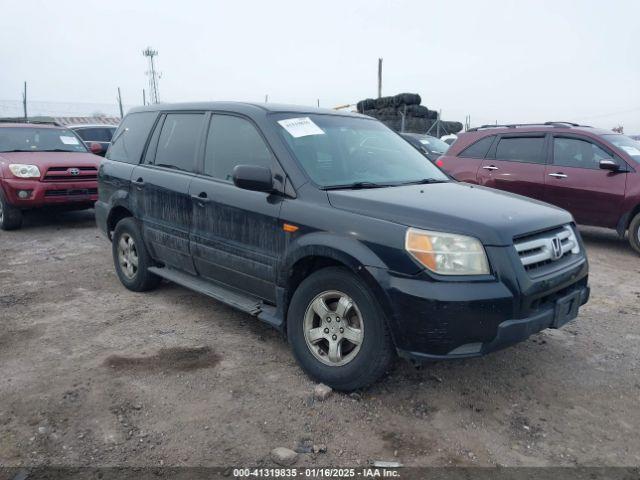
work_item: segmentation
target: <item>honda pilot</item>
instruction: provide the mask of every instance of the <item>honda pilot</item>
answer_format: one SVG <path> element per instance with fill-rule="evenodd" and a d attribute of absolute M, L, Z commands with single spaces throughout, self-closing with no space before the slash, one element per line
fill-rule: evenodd
<path fill-rule="evenodd" d="M 115 270 L 124 287 L 134 291 L 151 290 L 164 278 L 209 296 L 279 328 L 286 336 L 300 365 L 311 377 L 345 392 L 373 383 L 389 369 L 396 354 L 417 362 L 480 356 L 518 342 L 546 328 L 558 328 L 575 318 L 589 296 L 588 264 L 581 238 L 568 211 L 515 195 L 451 180 L 409 143 L 375 119 L 363 115 L 302 107 L 239 103 L 196 103 L 146 106 L 132 110 L 120 124 L 99 171 L 99 197 L 95 208 L 98 225 L 111 241 Z"/>

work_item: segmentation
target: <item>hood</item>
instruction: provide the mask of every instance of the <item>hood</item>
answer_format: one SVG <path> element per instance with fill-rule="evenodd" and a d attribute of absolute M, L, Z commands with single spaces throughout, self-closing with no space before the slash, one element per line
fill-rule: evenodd
<path fill-rule="evenodd" d="M 532 199 L 509 193 L 469 184 L 454 182 L 436 184 L 416 185 L 372 189 L 327 191 L 332 207 L 417 228 L 469 235 L 477 238 L 485 245 L 502 246 L 511 245 L 515 236 L 543 230 L 572 222 L 572 217 L 567 211 Z"/>
<path fill-rule="evenodd" d="M 8 171 L 8 165 L 17 163 L 36 165 L 43 176 L 50 167 L 94 167 L 98 169 L 101 159 L 99 156 L 86 152 L 8 152 L 6 153 L 0 152 L 0 167 L 4 167 L 4 176 L 11 175 Z"/>

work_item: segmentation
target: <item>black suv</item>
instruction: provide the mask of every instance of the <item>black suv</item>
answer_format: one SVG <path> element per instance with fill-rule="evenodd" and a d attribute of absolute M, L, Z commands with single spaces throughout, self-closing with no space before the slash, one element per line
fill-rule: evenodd
<path fill-rule="evenodd" d="M 136 108 L 123 120 L 100 168 L 96 222 L 111 240 L 115 268 L 122 283 L 131 290 L 142 291 L 157 287 L 162 277 L 198 291 L 253 315 L 285 332 L 298 362 L 310 376 L 340 390 L 351 390 L 372 383 L 389 368 L 396 352 L 415 361 L 479 356 L 517 342 L 545 328 L 557 328 L 578 315 L 578 308 L 588 300 L 588 266 L 582 242 L 567 211 L 515 195 L 453 181 L 398 135 L 371 117 L 325 110 L 266 104 L 226 103 L 197 103 Z"/>

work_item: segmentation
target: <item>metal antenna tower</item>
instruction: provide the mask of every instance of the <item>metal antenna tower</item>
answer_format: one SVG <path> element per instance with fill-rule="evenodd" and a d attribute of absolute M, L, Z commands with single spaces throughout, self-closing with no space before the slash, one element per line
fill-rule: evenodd
<path fill-rule="evenodd" d="M 156 71 L 154 59 L 158 54 L 158 52 L 150 47 L 148 47 L 142 52 L 144 56 L 148 58 L 148 62 L 149 68 L 146 73 L 148 77 L 149 81 L 149 103 L 154 104 L 159 103 L 160 99 L 158 85 L 158 81 L 162 75 Z"/>

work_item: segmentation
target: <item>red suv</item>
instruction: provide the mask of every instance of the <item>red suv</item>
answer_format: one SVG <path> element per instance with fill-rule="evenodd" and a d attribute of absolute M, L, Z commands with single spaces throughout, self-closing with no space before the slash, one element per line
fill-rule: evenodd
<path fill-rule="evenodd" d="M 101 158 L 90 153 L 81 139 L 69 129 L 47 125 L 25 124 L 8 124 L 0 124 L 0 228 L 7 231 L 21 227 L 23 210 L 48 206 L 60 206 L 72 209 L 91 208 L 97 199 L 97 171 Z"/>
<path fill-rule="evenodd" d="M 628 230 L 631 247 L 640 252 L 640 143 L 626 136 L 607 131 L 565 122 L 549 122 L 542 124 L 520 124 L 478 127 L 460 135 L 458 139 L 436 163 L 456 179 L 523 195 L 559 206 L 572 213 L 577 223 L 616 229 L 621 238 Z"/>

